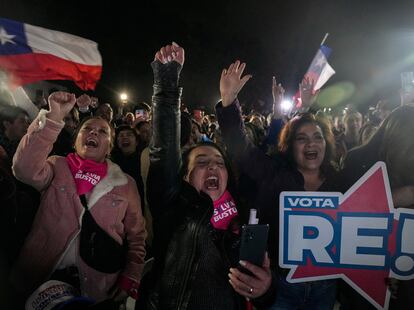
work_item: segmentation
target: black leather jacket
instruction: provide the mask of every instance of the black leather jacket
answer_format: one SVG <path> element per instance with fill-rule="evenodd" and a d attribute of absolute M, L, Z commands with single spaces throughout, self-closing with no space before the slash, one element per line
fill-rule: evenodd
<path fill-rule="evenodd" d="M 210 197 L 202 192 L 200 193 L 188 183 L 184 181 L 180 173 L 182 164 L 180 145 L 180 99 L 182 90 L 177 86 L 181 66 L 175 62 L 164 65 L 155 60 L 152 64 L 154 75 L 153 114 L 153 135 L 150 147 L 150 167 L 147 182 L 147 196 L 153 219 L 154 238 L 153 245 L 155 261 L 151 273 L 141 284 L 142 288 L 138 309 L 178 309 L 182 310 L 191 309 L 203 310 L 212 309 L 234 310 L 245 309 L 245 300 L 233 290 L 228 281 L 229 268 L 237 264 L 239 237 L 230 231 L 219 231 L 212 228 L 210 221 L 213 211 L 213 203 Z M 255 300 L 255 306 L 265 305 L 274 300 L 275 288 L 272 286 L 265 295 Z"/>
<path fill-rule="evenodd" d="M 148 201 L 153 217 L 154 239 L 153 245 L 155 261 L 152 271 L 144 284 L 146 288 L 141 296 L 145 301 L 146 309 L 241 309 L 242 301 L 229 285 L 227 276 L 230 266 L 230 262 L 219 248 L 225 243 L 223 236 L 216 239 L 210 221 L 213 211 L 213 203 L 209 196 L 203 193 L 199 193 L 189 184 L 183 180 L 180 171 L 182 163 L 180 145 L 180 102 L 181 90 L 178 86 L 178 78 L 181 67 L 178 63 L 174 62 L 164 65 L 158 62 L 153 62 L 154 77 L 153 112 L 153 136 L 150 148 L 150 166 L 148 178 Z"/>

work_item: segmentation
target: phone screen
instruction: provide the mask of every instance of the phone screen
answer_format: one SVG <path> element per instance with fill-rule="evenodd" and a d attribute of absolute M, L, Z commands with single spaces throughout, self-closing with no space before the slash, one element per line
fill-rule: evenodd
<path fill-rule="evenodd" d="M 135 112 L 135 117 L 138 118 L 142 118 L 144 115 L 144 110 L 142 109 L 137 109 Z"/>

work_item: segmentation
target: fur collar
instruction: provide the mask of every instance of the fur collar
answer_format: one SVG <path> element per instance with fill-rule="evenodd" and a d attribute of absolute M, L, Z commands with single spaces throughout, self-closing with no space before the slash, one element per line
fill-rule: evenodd
<path fill-rule="evenodd" d="M 118 165 L 107 159 L 108 169 L 107 175 L 95 186 L 89 195 L 87 195 L 88 206 L 90 210 L 96 202 L 103 196 L 111 191 L 116 186 L 121 186 L 127 184 L 128 180 L 126 176 L 122 171 Z"/>

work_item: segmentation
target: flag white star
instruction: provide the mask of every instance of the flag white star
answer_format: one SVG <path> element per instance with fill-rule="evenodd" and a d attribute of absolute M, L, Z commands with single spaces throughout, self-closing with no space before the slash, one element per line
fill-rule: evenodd
<path fill-rule="evenodd" d="M 14 35 L 9 35 L 3 27 L 0 27 L 0 41 L 1 45 L 5 45 L 7 43 L 16 44 L 12 39 L 16 36 Z"/>
<path fill-rule="evenodd" d="M 322 67 L 324 65 L 326 61 L 325 62 L 325 57 L 321 54 L 320 54 L 317 59 L 316 62 L 315 66 L 320 67 Z"/>

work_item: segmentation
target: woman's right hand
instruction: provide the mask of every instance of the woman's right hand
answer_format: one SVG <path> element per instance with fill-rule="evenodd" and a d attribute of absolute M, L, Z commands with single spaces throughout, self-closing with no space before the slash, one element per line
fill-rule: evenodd
<path fill-rule="evenodd" d="M 54 92 L 50 95 L 48 99 L 49 105 L 49 112 L 46 117 L 57 122 L 63 121 L 64 118 L 74 106 L 76 102 L 76 98 L 74 94 L 62 91 L 57 91 L 59 92 Z"/>
<path fill-rule="evenodd" d="M 230 268 L 229 278 L 230 278 L 229 282 L 236 292 L 245 297 L 250 299 L 259 297 L 263 295 L 267 292 L 270 287 L 272 282 L 272 278 L 270 268 L 270 261 L 268 256 L 266 252 L 264 263 L 262 267 L 257 266 L 249 262 L 244 261 L 240 261 L 240 264 L 246 269 L 251 272 L 252 276 L 245 273 L 236 268 Z"/>

